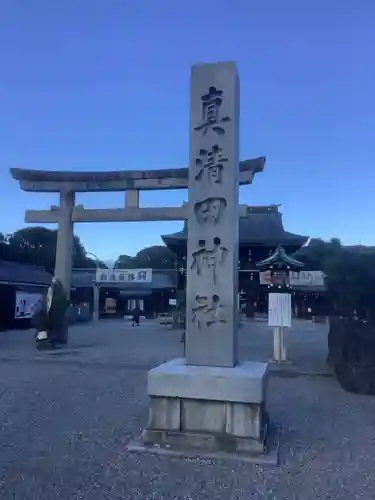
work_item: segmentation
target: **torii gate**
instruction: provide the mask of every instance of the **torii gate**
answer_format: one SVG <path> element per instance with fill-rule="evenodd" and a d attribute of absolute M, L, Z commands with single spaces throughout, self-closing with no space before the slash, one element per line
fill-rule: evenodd
<path fill-rule="evenodd" d="M 184 205 L 179 207 L 139 207 L 139 192 L 143 190 L 172 190 L 188 188 L 188 168 L 135 171 L 106 171 L 90 172 L 33 170 L 17 168 L 10 169 L 13 178 L 18 181 L 21 189 L 28 192 L 59 192 L 60 206 L 52 206 L 46 210 L 26 210 L 24 222 L 41 224 L 58 223 L 58 228 L 55 267 L 54 276 L 62 283 L 68 299 L 70 295 L 73 246 L 73 223 L 88 222 L 170 221 L 188 220 L 188 207 Z M 109 209 L 87 209 L 82 205 L 75 205 L 75 192 L 125 192 L 125 207 Z M 266 157 L 259 157 L 240 162 L 240 185 L 246 185 L 251 184 L 255 174 L 263 171 Z M 246 217 L 247 213 L 247 206 L 243 205 L 239 216 Z"/>

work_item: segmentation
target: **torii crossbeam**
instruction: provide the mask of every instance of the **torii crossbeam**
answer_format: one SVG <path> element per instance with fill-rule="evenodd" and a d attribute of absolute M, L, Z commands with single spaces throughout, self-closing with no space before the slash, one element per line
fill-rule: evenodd
<path fill-rule="evenodd" d="M 55 277 L 60 280 L 67 295 L 70 295 L 73 242 L 73 224 L 80 222 L 115 222 L 146 221 L 165 221 L 186 220 L 188 216 L 187 206 L 173 207 L 139 207 L 139 191 L 146 190 L 164 190 L 187 189 L 189 180 L 189 169 L 185 168 L 137 171 L 133 170 L 117 171 L 53 171 L 12 168 L 10 171 L 13 178 L 18 181 L 21 189 L 30 192 L 58 192 L 60 196 L 60 206 L 53 206 L 46 210 L 26 210 L 25 219 L 26 223 L 58 223 L 58 229 L 55 271 Z M 75 206 L 75 192 L 111 192 L 125 192 L 125 207 L 106 209 L 87 209 L 80 205 Z M 240 184 L 245 185 L 251 184 L 255 174 L 263 171 L 266 157 L 259 157 L 240 162 L 239 167 L 240 177 Z M 245 217 L 247 213 L 246 207 L 242 207 L 241 216 Z"/>

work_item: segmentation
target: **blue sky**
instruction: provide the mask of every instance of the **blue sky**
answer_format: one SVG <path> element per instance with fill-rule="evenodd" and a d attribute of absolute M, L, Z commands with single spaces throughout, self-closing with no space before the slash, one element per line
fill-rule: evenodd
<path fill-rule="evenodd" d="M 191 63 L 236 60 L 241 82 L 241 159 L 266 155 L 266 170 L 256 177 L 252 186 L 241 188 L 241 202 L 251 204 L 281 203 L 285 228 L 293 232 L 326 238 L 337 236 L 346 244 L 375 244 L 375 234 L 372 228 L 375 211 L 374 186 L 375 147 L 375 71 L 374 58 L 375 36 L 375 2 L 371 0 L 283 0 L 191 1 L 163 0 L 3 0 L 0 4 L 0 212 L 1 216 L 0 231 L 8 233 L 24 226 L 24 211 L 28 208 L 47 208 L 58 201 L 54 195 L 23 193 L 9 175 L 10 166 L 40 169 L 85 170 L 152 169 L 186 166 L 188 162 L 189 76 Z M 107 260 L 121 253 L 133 254 L 144 246 L 161 243 L 159 235 L 179 230 L 181 223 L 77 224 L 76 230 L 87 249 Z M 87 207 L 112 208 L 124 206 L 124 195 L 120 193 L 78 195 L 77 201 Z M 144 206 L 180 205 L 186 197 L 186 191 L 141 193 L 141 201 Z"/>

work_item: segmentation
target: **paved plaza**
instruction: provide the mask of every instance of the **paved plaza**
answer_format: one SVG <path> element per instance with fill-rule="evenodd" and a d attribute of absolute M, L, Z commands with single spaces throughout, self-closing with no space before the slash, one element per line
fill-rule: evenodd
<path fill-rule="evenodd" d="M 0 499 L 62 499 L 118 500 L 127 499 L 278 499 L 373 499 L 375 488 L 374 418 L 375 412 L 375 398 L 345 393 L 325 368 L 327 326 L 298 321 L 288 333 L 289 355 L 294 362 L 295 371 L 276 372 L 270 381 L 269 410 L 272 419 L 281 429 L 280 466 L 260 466 L 235 462 L 172 458 L 126 452 L 126 444 L 139 435 L 147 423 L 148 401 L 146 390 L 146 371 L 164 361 L 183 355 L 183 345 L 179 342 L 180 332 L 167 329 L 154 321 L 144 322 L 138 329 L 123 321 L 102 320 L 98 325 L 84 324 L 71 327 L 69 347 L 54 353 L 38 353 L 35 348 L 32 331 L 9 331 L 0 334 L 0 372 L 1 378 Z M 272 354 L 272 335 L 263 320 L 243 323 L 240 332 L 239 350 L 241 359 L 268 360 Z"/>

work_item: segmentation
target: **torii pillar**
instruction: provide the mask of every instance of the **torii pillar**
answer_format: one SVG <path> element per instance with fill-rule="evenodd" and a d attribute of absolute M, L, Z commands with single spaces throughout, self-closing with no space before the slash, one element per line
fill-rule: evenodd
<path fill-rule="evenodd" d="M 75 201 L 75 191 L 60 191 L 60 201 L 58 223 L 56 254 L 54 277 L 60 281 L 63 287 L 67 297 L 69 300 L 71 288 L 71 280 L 73 257 L 74 242 L 73 229 L 73 212 Z"/>

